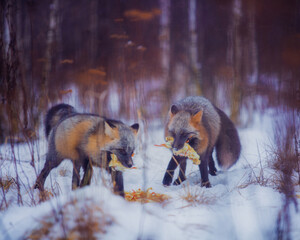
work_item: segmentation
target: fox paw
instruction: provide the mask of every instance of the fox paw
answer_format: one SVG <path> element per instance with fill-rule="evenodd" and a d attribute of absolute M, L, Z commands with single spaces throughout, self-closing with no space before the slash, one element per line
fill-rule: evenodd
<path fill-rule="evenodd" d="M 209 170 L 209 174 L 213 176 L 216 176 L 217 174 L 217 170 L 215 169 L 211 169 L 213 170 Z"/>
<path fill-rule="evenodd" d="M 212 187 L 209 181 L 203 182 L 202 180 L 201 185 L 201 187 L 211 188 Z"/>
<path fill-rule="evenodd" d="M 172 178 L 168 175 L 170 174 L 166 174 L 164 177 L 163 182 L 162 182 L 164 186 L 170 186 L 172 182 Z"/>
<path fill-rule="evenodd" d="M 181 182 L 182 182 L 180 178 L 178 178 L 174 181 L 173 185 L 177 185 L 177 186 L 181 184 Z"/>
<path fill-rule="evenodd" d="M 183 179 L 178 178 L 174 181 L 173 185 L 179 185 L 186 179 L 181 180 Z"/>

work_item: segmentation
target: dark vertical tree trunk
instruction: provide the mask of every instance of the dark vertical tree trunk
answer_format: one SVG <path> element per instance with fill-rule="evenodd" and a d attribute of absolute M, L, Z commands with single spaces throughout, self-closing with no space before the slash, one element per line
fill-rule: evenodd
<path fill-rule="evenodd" d="M 242 86 L 243 92 L 246 92 L 245 96 L 248 99 L 244 102 L 247 109 L 247 119 L 244 125 L 247 126 L 253 122 L 255 104 L 254 101 L 254 97 L 255 91 L 252 89 L 257 85 L 258 79 L 258 55 L 257 51 L 256 28 L 255 4 L 255 3 L 255 1 L 250 1 L 246 3 L 245 10 L 246 8 L 247 26 L 248 30 L 245 39 L 246 42 L 244 51 L 247 51 L 247 57 L 244 57 L 244 68 L 245 68 Z M 248 91 L 245 89 L 251 89 Z"/>
<path fill-rule="evenodd" d="M 189 51 L 189 35 L 188 12 L 188 1 L 182 0 L 176 1 L 171 1 L 170 8 L 170 59 L 169 76 L 171 84 L 167 86 L 171 96 L 170 100 L 174 100 L 174 96 L 179 96 L 184 97 L 188 89 L 189 71 L 188 67 L 189 67 L 188 55 Z"/>
<path fill-rule="evenodd" d="M 89 25 L 90 37 L 89 42 L 90 40 L 89 49 L 89 59 L 90 65 L 93 69 L 95 66 L 97 53 L 98 25 L 99 20 L 98 19 L 98 1 L 96 0 L 91 0 L 90 3 L 90 21 Z"/>
<path fill-rule="evenodd" d="M 5 115 L 3 106 L 6 100 L 5 99 L 5 71 L 5 61 L 6 57 L 5 54 L 4 35 L 5 27 L 4 20 L 5 16 L 4 11 L 5 6 L 4 1 L 1 1 L 0 4 L 0 87 L 0 136 L 0 143 L 4 142 L 5 137 L 4 126 L 4 121 Z"/>
<path fill-rule="evenodd" d="M 242 70 L 242 61 L 243 63 L 242 54 L 242 42 L 240 30 L 241 26 L 242 4 L 241 0 L 234 0 L 232 8 L 233 12 L 231 30 L 233 46 L 233 70 L 234 70 L 232 91 L 231 96 L 231 112 L 230 117 L 235 124 L 239 123 L 239 115 L 241 100 L 241 92 Z"/>
<path fill-rule="evenodd" d="M 48 100 L 49 92 L 49 86 L 50 76 L 51 72 L 53 69 L 52 63 L 54 54 L 53 55 L 54 45 L 55 36 L 57 25 L 57 14 L 59 1 L 58 0 L 54 0 L 50 3 L 49 8 L 50 8 L 49 21 L 47 36 L 46 43 L 45 62 L 44 71 L 42 93 L 41 99 L 43 103 L 41 107 L 49 105 L 48 104 L 49 98 Z"/>
<path fill-rule="evenodd" d="M 162 101 L 163 106 L 162 108 L 162 112 L 165 113 L 167 112 L 171 103 L 170 98 L 171 100 L 171 92 L 168 86 L 172 86 L 172 80 L 170 76 L 170 21 L 170 0 L 160 0 L 161 16 L 161 21 L 160 19 L 161 24 L 160 29 L 161 27 L 160 38 L 161 57 L 162 73 L 162 79 L 164 79 L 164 84 L 162 85 L 164 90 L 163 92 Z"/>
<path fill-rule="evenodd" d="M 188 88 L 186 93 L 187 97 L 189 95 L 200 95 L 201 93 L 201 84 L 200 86 L 201 74 L 200 64 L 198 61 L 199 57 L 198 56 L 198 52 L 199 54 L 198 48 L 199 48 L 203 47 L 198 45 L 198 34 L 197 30 L 202 27 L 201 26 L 197 28 L 197 22 L 200 26 L 201 24 L 197 19 L 197 13 L 198 11 L 200 15 L 201 13 L 201 2 L 200 4 L 198 0 L 198 6 L 196 0 L 190 0 L 189 3 L 188 13 L 189 19 L 189 43 L 190 41 L 189 48 L 189 60 L 190 78 L 188 84 Z"/>
<path fill-rule="evenodd" d="M 203 70 L 204 46 L 205 42 L 204 41 L 204 26 L 205 28 L 204 21 L 203 6 L 203 2 L 198 0 L 197 2 L 196 0 L 196 22 L 197 42 L 197 75 L 196 82 L 197 90 L 196 94 L 198 95 L 202 95 L 203 93 Z"/>
<path fill-rule="evenodd" d="M 7 37 L 9 40 L 7 48 L 7 51 L 5 51 L 5 65 L 4 84 L 3 88 L 5 93 L 4 94 L 5 99 L 6 103 L 6 112 L 10 123 L 8 128 L 9 130 L 9 136 L 13 136 L 17 132 L 19 116 L 18 111 L 18 103 L 16 94 L 17 90 L 17 78 L 19 66 L 17 46 L 17 39 L 15 25 L 16 27 L 16 1 L 11 0 L 6 3 L 5 10 L 5 14 L 7 23 L 7 27 L 8 35 Z"/>

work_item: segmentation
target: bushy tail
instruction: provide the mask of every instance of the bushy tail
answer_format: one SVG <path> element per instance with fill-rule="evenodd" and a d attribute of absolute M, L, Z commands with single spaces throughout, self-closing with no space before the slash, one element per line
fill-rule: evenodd
<path fill-rule="evenodd" d="M 70 105 L 66 104 L 58 104 L 49 109 L 46 115 L 45 122 L 45 132 L 47 139 L 49 135 L 52 128 L 60 121 L 64 118 L 72 114 L 76 113 L 76 112 L 75 108 Z"/>
<path fill-rule="evenodd" d="M 216 145 L 217 159 L 219 164 L 223 169 L 227 169 L 234 165 L 238 159 L 240 155 L 241 150 L 241 146 L 240 141 L 237 130 L 234 125 L 233 123 L 227 116 L 224 112 L 217 108 L 216 109 L 217 111 L 220 116 L 221 120 L 221 128 L 219 136 Z"/>

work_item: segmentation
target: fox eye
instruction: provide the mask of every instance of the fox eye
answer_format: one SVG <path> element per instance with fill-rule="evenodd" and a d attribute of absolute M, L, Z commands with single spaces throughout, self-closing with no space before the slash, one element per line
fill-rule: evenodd
<path fill-rule="evenodd" d="M 189 143 L 192 139 L 192 137 L 188 137 L 186 141 L 186 143 Z"/>

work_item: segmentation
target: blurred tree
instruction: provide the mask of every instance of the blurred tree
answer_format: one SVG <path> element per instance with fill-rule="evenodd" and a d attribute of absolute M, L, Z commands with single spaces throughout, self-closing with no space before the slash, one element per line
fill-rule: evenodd
<path fill-rule="evenodd" d="M 242 71 L 242 63 L 243 63 L 241 31 L 241 18 L 243 13 L 242 10 L 242 4 L 241 0 L 234 0 L 232 3 L 232 8 L 233 12 L 232 16 L 231 25 L 229 29 L 229 33 L 232 43 L 232 57 L 233 75 L 232 83 L 231 100 L 231 110 L 230 117 L 233 122 L 237 124 L 239 123 L 239 114 L 242 94 L 241 93 Z"/>
<path fill-rule="evenodd" d="M 11 125 L 15 132 L 36 128 L 42 113 L 46 111 L 49 105 L 64 100 L 68 96 L 77 95 L 76 103 L 87 108 L 91 111 L 117 118 L 137 118 L 138 110 L 147 119 L 152 119 L 166 115 L 167 110 L 172 102 L 185 96 L 202 94 L 216 104 L 230 113 L 233 120 L 243 125 L 251 123 L 254 108 L 278 107 L 281 103 L 293 108 L 299 106 L 299 78 L 300 74 L 299 45 L 299 13 L 300 5 L 298 0 L 285 1 L 217 0 L 207 1 L 201 0 L 177 1 L 163 0 L 148 1 L 94 0 L 62 1 L 54 0 L 38 1 L 34 0 L 20 1 L 10 0 L 1 2 L 0 38 L 1 64 L 1 100 L 0 127 L 3 131 L 2 141 L 8 133 L 7 126 Z M 245 109 L 249 117 L 245 122 L 241 117 L 241 109 Z M 263 97 L 264 101 L 256 101 L 258 95 Z"/>

